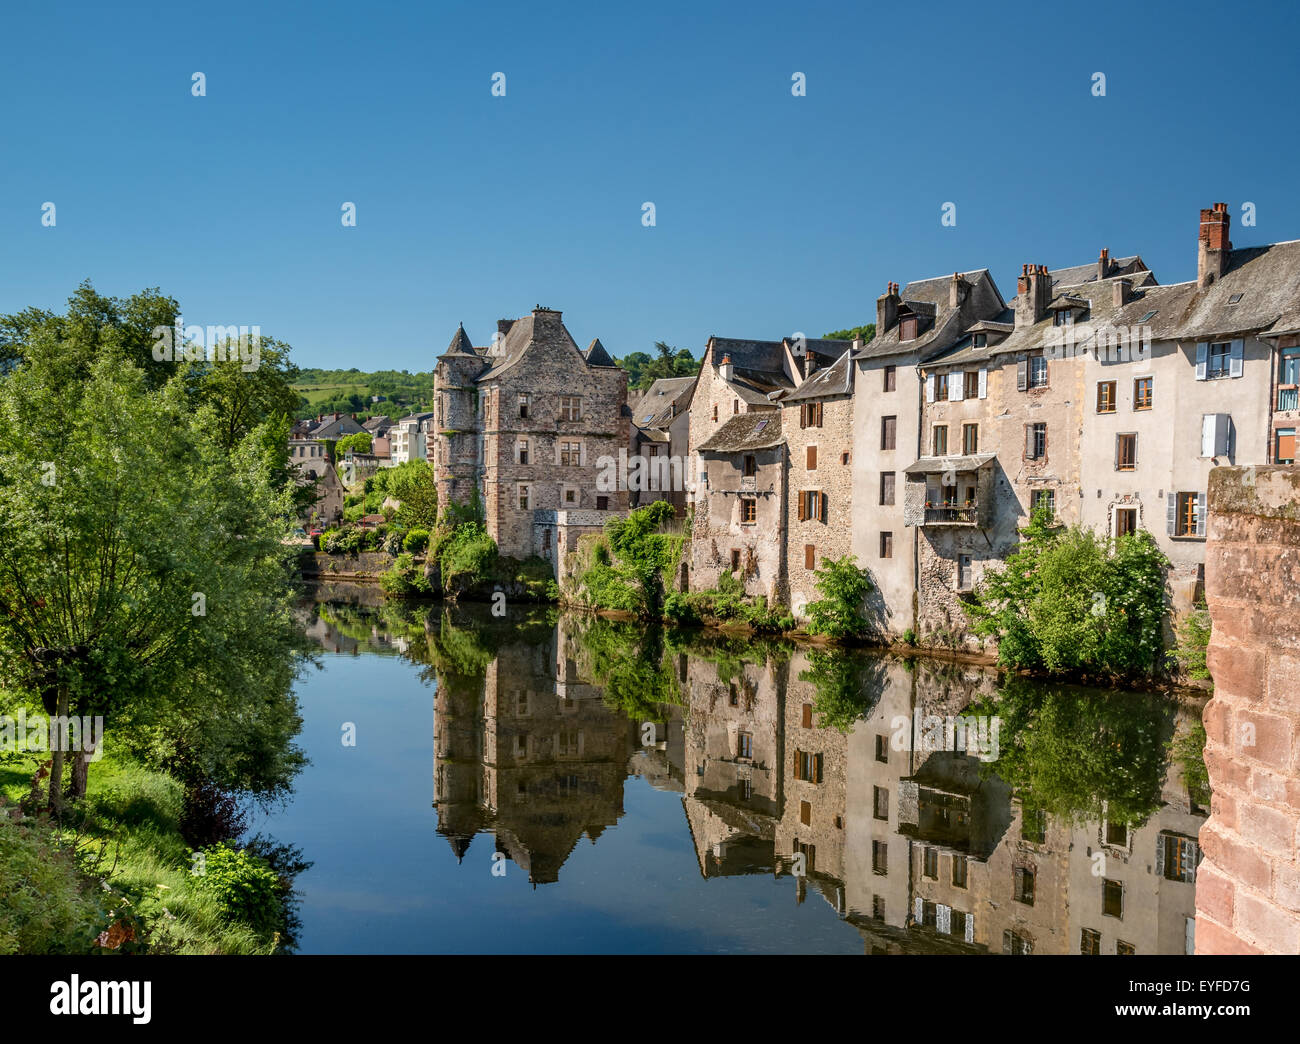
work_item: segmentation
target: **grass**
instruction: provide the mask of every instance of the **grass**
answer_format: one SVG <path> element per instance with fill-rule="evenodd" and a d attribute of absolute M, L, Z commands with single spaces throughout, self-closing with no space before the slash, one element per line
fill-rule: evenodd
<path fill-rule="evenodd" d="M 38 858 L 47 871 L 43 879 L 34 882 L 35 903 L 7 889 L 0 893 L 0 952 L 91 952 L 94 936 L 117 920 L 127 918 L 145 927 L 151 952 L 190 954 L 267 954 L 274 945 L 242 924 L 229 922 L 214 897 L 196 886 L 191 855 L 178 827 L 183 791 L 175 780 L 125 757 L 109 754 L 91 766 L 86 800 L 78 811 L 83 824 L 78 836 L 67 824 L 61 829 L 38 817 L 0 825 L 0 852 L 14 858 Z M 38 755 L 8 754 L 0 758 L 0 794 L 10 808 L 26 795 L 39 764 Z M 64 928 L 55 932 L 49 911 L 59 912 Z M 101 854 L 97 866 L 89 865 L 86 856 Z M 73 836 L 77 836 L 80 856 L 72 854 Z M 106 738 L 106 751 L 113 751 L 111 732 Z M 98 922 L 87 935 L 88 918 Z"/>

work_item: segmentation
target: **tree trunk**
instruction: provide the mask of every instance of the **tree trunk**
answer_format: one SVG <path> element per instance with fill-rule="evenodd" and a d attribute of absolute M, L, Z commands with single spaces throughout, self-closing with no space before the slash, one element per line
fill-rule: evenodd
<path fill-rule="evenodd" d="M 92 737 L 83 736 L 82 751 L 76 753 L 73 763 L 69 795 L 75 799 L 84 798 L 87 790 L 89 766 L 96 752 L 96 745 Z"/>
<path fill-rule="evenodd" d="M 49 781 L 48 810 L 57 815 L 61 810 L 63 802 L 63 775 L 65 756 L 63 749 L 61 730 L 57 728 L 56 720 L 66 718 L 68 714 L 69 694 L 67 685 L 61 682 L 58 687 L 55 719 L 50 722 L 49 736 L 52 759 Z"/>

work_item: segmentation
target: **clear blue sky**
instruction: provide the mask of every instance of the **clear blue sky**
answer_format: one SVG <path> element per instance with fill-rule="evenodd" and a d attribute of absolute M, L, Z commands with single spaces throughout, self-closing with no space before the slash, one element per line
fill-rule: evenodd
<path fill-rule="evenodd" d="M 1163 283 L 1194 277 L 1197 208 L 1228 201 L 1236 246 L 1300 238 L 1297 4 L 1093 3 L 1072 10 L 1043 4 L 589 3 L 46 4 L 19 0 L 0 11 L 0 310 L 61 305 L 83 277 L 118 296 L 155 284 L 180 300 L 187 323 L 253 325 L 292 344 L 300 365 L 428 369 L 462 319 L 476 344 L 488 343 L 497 317 L 522 315 L 538 302 L 561 310 L 580 344 L 598 335 L 613 354 L 649 349 L 656 338 L 699 353 L 708 335 L 775 337 L 870 322 L 884 285 L 988 265 L 1008 298 L 1021 263 L 1083 264 L 1107 245 L 1115 256 L 1141 253 Z M 357 228 L 340 227 L 342 202 L 357 204 Z M 1256 204 L 1258 227 L 1241 228 L 1241 202 Z M 957 203 L 957 227 L 940 226 L 941 206 Z M 806 73 L 807 97 L 791 96 L 792 73 Z M 642 202 L 656 203 L 657 226 L 641 226 Z M 40 225 L 43 202 L 57 204 L 57 226 Z M 207 97 L 191 96 L 193 72 L 206 73 Z M 1093 72 L 1106 73 L 1106 97 L 1091 95 Z M 506 73 L 506 97 L 491 96 L 491 76 Z"/>

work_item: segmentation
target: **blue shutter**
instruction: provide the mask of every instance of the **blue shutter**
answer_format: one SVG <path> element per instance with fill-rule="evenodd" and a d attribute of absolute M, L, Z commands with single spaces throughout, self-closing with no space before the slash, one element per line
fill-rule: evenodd
<path fill-rule="evenodd" d="M 1236 339 L 1231 341 L 1230 354 L 1230 377 L 1234 378 L 1243 376 L 1244 360 L 1244 340 Z"/>

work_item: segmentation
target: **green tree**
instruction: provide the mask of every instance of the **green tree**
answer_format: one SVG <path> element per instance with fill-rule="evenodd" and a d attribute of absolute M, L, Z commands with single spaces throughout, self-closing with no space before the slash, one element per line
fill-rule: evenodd
<path fill-rule="evenodd" d="M 806 610 L 809 619 L 808 632 L 840 639 L 862 636 L 869 630 L 870 623 L 863 612 L 864 602 L 872 587 L 867 570 L 857 566 L 855 557 L 850 554 L 838 559 L 825 559 L 815 572 L 815 587 L 824 597 L 808 604 Z"/>
<path fill-rule="evenodd" d="M 336 447 L 336 453 L 340 459 L 345 458 L 348 452 L 361 453 L 365 454 L 371 452 L 372 442 L 372 436 L 369 432 L 361 431 L 344 437 L 338 440 Z"/>
<path fill-rule="evenodd" d="M 850 340 L 861 339 L 865 342 L 872 340 L 875 334 L 875 323 L 869 323 L 860 326 L 829 332 L 822 336 L 827 340 Z"/>

